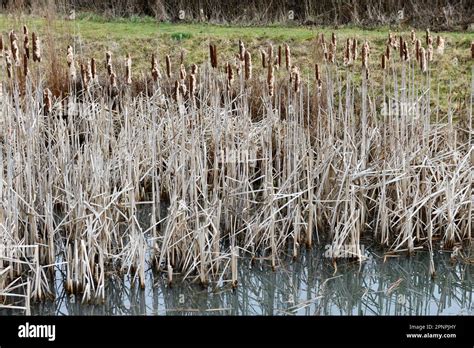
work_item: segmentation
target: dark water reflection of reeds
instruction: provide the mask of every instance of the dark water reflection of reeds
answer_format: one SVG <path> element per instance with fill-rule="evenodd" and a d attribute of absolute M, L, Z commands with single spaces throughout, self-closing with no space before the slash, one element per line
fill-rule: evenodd
<path fill-rule="evenodd" d="M 429 274 L 429 263 L 426 253 L 421 252 L 410 258 L 404 256 L 384 262 L 374 255 L 361 264 L 356 262 L 343 264 L 339 263 L 336 274 L 328 260 L 319 256 L 319 251 L 304 254 L 297 262 L 289 261 L 274 272 L 266 267 L 240 267 L 239 287 L 234 292 L 225 286 L 218 286 L 214 289 L 204 289 L 199 285 L 186 281 L 177 283 L 169 289 L 162 278 L 149 272 L 145 291 L 120 280 L 110 281 L 106 291 L 106 300 L 104 304 L 82 305 L 79 298 L 72 301 L 60 289 L 55 302 L 35 305 L 31 314 L 54 315 L 256 315 L 406 315 L 473 315 L 472 283 L 473 279 L 472 266 L 462 263 L 452 264 L 446 255 L 436 254 L 435 261 L 437 276 L 432 280 Z"/>

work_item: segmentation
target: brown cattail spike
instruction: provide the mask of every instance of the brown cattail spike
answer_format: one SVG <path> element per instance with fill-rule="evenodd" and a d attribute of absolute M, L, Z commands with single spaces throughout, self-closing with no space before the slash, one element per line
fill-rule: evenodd
<path fill-rule="evenodd" d="M 474 41 L 472 42 L 471 43 L 471 58 L 474 59 Z"/>
<path fill-rule="evenodd" d="M 420 50 L 420 68 L 423 73 L 425 73 L 427 70 L 427 60 L 425 48 L 421 47 Z"/>
<path fill-rule="evenodd" d="M 252 63 L 250 51 L 246 50 L 244 60 L 245 58 L 245 80 L 248 80 L 252 78 Z"/>
<path fill-rule="evenodd" d="M 24 75 L 25 77 L 29 75 L 28 62 L 28 58 L 26 54 L 27 53 L 24 53 L 23 58 L 23 69 Z"/>
<path fill-rule="evenodd" d="M 386 58 L 385 54 L 382 54 L 381 57 L 381 64 L 382 70 L 386 70 Z"/>
<path fill-rule="evenodd" d="M 278 68 L 280 68 L 282 63 L 282 47 L 283 46 L 279 45 L 278 50 L 278 57 L 277 64 Z"/>
<path fill-rule="evenodd" d="M 289 72 L 291 65 L 291 53 L 290 48 L 288 44 L 285 44 L 285 52 L 286 64 L 286 68 Z"/>
<path fill-rule="evenodd" d="M 186 70 L 184 64 L 181 64 L 180 67 L 180 78 L 181 80 L 185 80 L 186 78 Z"/>
<path fill-rule="evenodd" d="M 437 39 L 437 52 L 439 55 L 443 55 L 444 53 L 445 45 L 445 41 L 443 37 L 442 36 L 438 36 Z"/>
<path fill-rule="evenodd" d="M 264 70 L 267 66 L 267 53 L 263 50 L 261 50 L 261 56 L 262 64 L 262 68 L 264 68 Z"/>
<path fill-rule="evenodd" d="M 96 66 L 96 62 L 94 58 L 91 58 L 90 62 L 91 70 L 92 79 L 95 80 L 96 80 L 97 73 Z"/>
<path fill-rule="evenodd" d="M 26 55 L 27 59 L 30 59 L 30 50 L 29 41 L 29 37 L 26 33 L 26 35 L 24 35 L 24 39 L 23 43 L 25 55 Z"/>
<path fill-rule="evenodd" d="M 246 50 L 244 44 L 242 40 L 239 40 L 239 57 L 240 61 L 242 61 L 243 62 L 245 58 L 245 52 Z"/>
<path fill-rule="evenodd" d="M 34 31 L 32 34 L 33 52 L 33 61 L 36 62 L 41 62 L 41 44 L 39 39 L 35 33 Z"/>
<path fill-rule="evenodd" d="M 272 97 L 274 94 L 274 69 L 273 64 L 269 64 L 268 66 L 267 79 L 267 83 L 269 92 L 269 96 Z"/>
<path fill-rule="evenodd" d="M 43 107 L 44 115 L 46 116 L 50 114 L 52 110 L 52 106 L 51 93 L 49 89 L 45 89 L 43 93 Z"/>
<path fill-rule="evenodd" d="M 5 58 L 7 70 L 7 75 L 10 80 L 13 76 L 13 70 L 12 63 L 11 59 L 10 54 L 9 52 L 5 52 Z"/>

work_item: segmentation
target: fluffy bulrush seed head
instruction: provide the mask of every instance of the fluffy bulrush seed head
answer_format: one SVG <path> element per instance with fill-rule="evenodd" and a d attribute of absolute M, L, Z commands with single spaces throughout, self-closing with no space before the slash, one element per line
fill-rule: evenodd
<path fill-rule="evenodd" d="M 247 49 L 245 52 L 245 80 L 248 80 L 252 78 L 252 64 L 251 55 L 249 51 Z"/>
<path fill-rule="evenodd" d="M 69 76 L 73 82 L 76 78 L 76 74 L 77 76 L 74 58 L 74 55 L 72 46 L 68 45 L 67 50 L 67 65 L 68 63 Z"/>
<path fill-rule="evenodd" d="M 116 89 L 117 87 L 117 83 L 116 74 L 112 71 L 109 77 L 110 85 L 110 86 L 112 89 Z"/>
<path fill-rule="evenodd" d="M 198 65 L 196 64 L 192 64 L 191 69 L 191 74 L 197 75 L 198 71 Z"/>
<path fill-rule="evenodd" d="M 130 54 L 127 54 L 126 62 L 125 67 L 125 78 L 126 84 L 131 85 L 132 83 L 132 60 Z"/>
<path fill-rule="evenodd" d="M 439 55 L 443 55 L 444 53 L 445 45 L 445 41 L 443 37 L 441 36 L 437 36 L 437 52 Z"/>
<path fill-rule="evenodd" d="M 268 63 L 267 61 L 268 66 L 273 66 L 274 60 L 273 49 L 273 45 L 270 43 L 267 50 L 268 58 Z"/>
<path fill-rule="evenodd" d="M 290 48 L 288 44 L 285 44 L 285 54 L 286 64 L 286 68 L 289 72 L 291 65 L 291 53 Z"/>
<path fill-rule="evenodd" d="M 23 46 L 24 48 L 24 52 L 28 60 L 29 58 L 30 60 L 30 48 L 29 41 L 28 30 L 26 29 L 26 34 L 24 36 Z M 26 28 L 26 26 L 24 27 Z"/>
<path fill-rule="evenodd" d="M 420 50 L 420 68 L 423 73 L 425 73 L 427 70 L 427 56 L 425 48 L 421 47 Z"/>
<path fill-rule="evenodd" d="M 32 34 L 33 52 L 33 61 L 36 62 L 41 62 L 41 44 L 39 38 L 34 31 Z"/>
<path fill-rule="evenodd" d="M 13 75 L 13 65 L 11 60 L 10 53 L 9 52 L 5 52 L 5 58 L 7 71 L 7 75 L 9 79 L 11 79 Z"/>
<path fill-rule="evenodd" d="M 106 54 L 106 63 L 105 63 L 108 76 L 110 77 L 113 73 L 112 58 L 112 53 L 109 51 L 107 51 Z"/>
<path fill-rule="evenodd" d="M 396 48 L 398 47 L 396 38 L 393 34 L 392 32 L 389 32 L 388 40 L 387 42 L 392 48 Z"/>
<path fill-rule="evenodd" d="M 242 40 L 239 40 L 239 57 L 240 61 L 242 61 L 243 62 L 245 58 L 245 53 L 246 51 L 245 46 Z"/>
<path fill-rule="evenodd" d="M 420 50 L 422 46 L 421 47 L 421 43 L 420 39 L 417 39 L 415 45 L 415 51 L 416 59 L 419 64 L 421 56 L 420 53 L 421 52 Z"/>
<path fill-rule="evenodd" d="M 433 55 L 434 51 L 432 43 L 429 43 L 427 49 L 427 58 L 429 62 L 432 62 L 433 60 Z"/>
<path fill-rule="evenodd" d="M 267 66 L 267 55 L 265 51 L 263 50 L 259 51 L 261 52 L 262 68 L 264 68 L 264 70 Z"/>
<path fill-rule="evenodd" d="M 430 30 L 428 27 L 426 30 L 426 45 L 428 45 L 432 40 L 430 32 Z"/>
<path fill-rule="evenodd" d="M 181 80 L 185 80 L 186 78 L 186 70 L 184 64 L 181 64 L 180 67 L 180 78 Z"/>
<path fill-rule="evenodd" d="M 300 77 L 300 73 L 298 67 L 292 65 L 290 77 L 290 82 L 293 81 L 293 89 L 295 93 L 298 93 L 300 89 L 300 82 L 301 84 Z"/>
<path fill-rule="evenodd" d="M 336 48 L 337 46 L 337 40 L 336 35 L 333 31 L 331 38 L 331 42 Z"/>
<path fill-rule="evenodd" d="M 403 46 L 403 60 L 405 61 L 409 61 L 410 57 L 408 45 L 407 41 L 404 41 Z"/>
<path fill-rule="evenodd" d="M 330 63 L 334 64 L 336 60 L 336 47 L 332 41 L 329 45 L 328 60 Z"/>
<path fill-rule="evenodd" d="M 370 46 L 368 42 L 366 40 L 362 46 L 362 65 L 364 69 L 369 69 L 369 62 L 370 50 Z"/>
<path fill-rule="evenodd" d="M 411 43 L 414 44 L 416 40 L 416 34 L 414 29 L 412 29 L 411 32 Z"/>
<path fill-rule="evenodd" d="M 344 65 L 351 65 L 352 63 L 352 59 L 351 50 L 352 42 L 350 38 L 348 38 L 346 42 L 346 46 L 344 52 Z"/>
<path fill-rule="evenodd" d="M 88 89 L 89 85 L 89 77 L 87 73 L 87 68 L 85 64 L 80 64 L 80 68 L 81 76 L 83 87 L 84 89 Z"/>
<path fill-rule="evenodd" d="M 328 59 L 329 59 L 327 46 L 325 42 L 322 42 L 321 45 L 321 49 L 322 47 L 324 61 L 328 61 Z"/>
<path fill-rule="evenodd" d="M 19 50 L 17 42 L 17 40 L 13 40 L 12 43 L 11 50 L 13 59 L 16 66 L 19 66 L 20 64 Z"/>
<path fill-rule="evenodd" d="M 153 80 L 153 81 L 157 82 L 161 77 L 161 76 L 156 58 L 155 54 L 153 53 L 151 57 L 151 73 Z"/>

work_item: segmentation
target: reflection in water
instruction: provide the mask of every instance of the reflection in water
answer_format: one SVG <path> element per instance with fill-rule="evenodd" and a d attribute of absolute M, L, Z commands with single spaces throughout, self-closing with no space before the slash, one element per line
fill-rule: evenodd
<path fill-rule="evenodd" d="M 337 271 L 317 252 L 302 254 L 297 262 L 290 261 L 274 272 L 269 269 L 240 267 L 239 285 L 235 292 L 226 287 L 204 289 L 199 285 L 185 281 L 168 288 L 162 278 L 148 273 L 146 291 L 119 280 L 111 280 L 106 291 L 106 300 L 105 304 L 81 305 L 80 300 L 67 297 L 62 289 L 58 289 L 56 302 L 35 305 L 32 309 L 32 314 L 53 315 L 254 315 L 401 315 L 474 314 L 472 294 L 472 271 L 470 265 L 459 263 L 452 265 L 446 255 L 437 254 L 435 258 L 437 276 L 433 280 L 429 275 L 427 254 L 422 252 L 412 257 L 403 257 L 388 260 L 384 263 L 378 257 L 372 256 L 362 264 L 355 263 L 338 264 Z"/>

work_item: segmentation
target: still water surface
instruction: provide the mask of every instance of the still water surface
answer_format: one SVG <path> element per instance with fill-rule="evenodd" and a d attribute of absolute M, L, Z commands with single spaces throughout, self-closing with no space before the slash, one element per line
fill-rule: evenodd
<path fill-rule="evenodd" d="M 339 262 L 336 270 L 327 258 L 323 258 L 320 250 L 304 253 L 297 261 L 284 262 L 275 272 L 265 266 L 241 266 L 239 273 L 239 286 L 233 291 L 227 286 L 210 286 L 206 289 L 188 281 L 178 282 L 169 288 L 163 278 L 148 272 L 146 289 L 142 290 L 126 281 L 113 280 L 108 283 L 105 304 L 81 304 L 80 299 L 66 296 L 63 289 L 58 288 L 57 299 L 53 302 L 37 304 L 32 308 L 32 314 L 49 315 L 474 315 L 472 291 L 473 283 L 472 265 L 460 262 L 452 263 L 447 254 L 435 253 L 436 278 L 432 279 L 429 273 L 429 260 L 426 252 L 420 252 L 411 257 L 391 258 L 385 261 L 373 252 L 365 262 Z"/>

